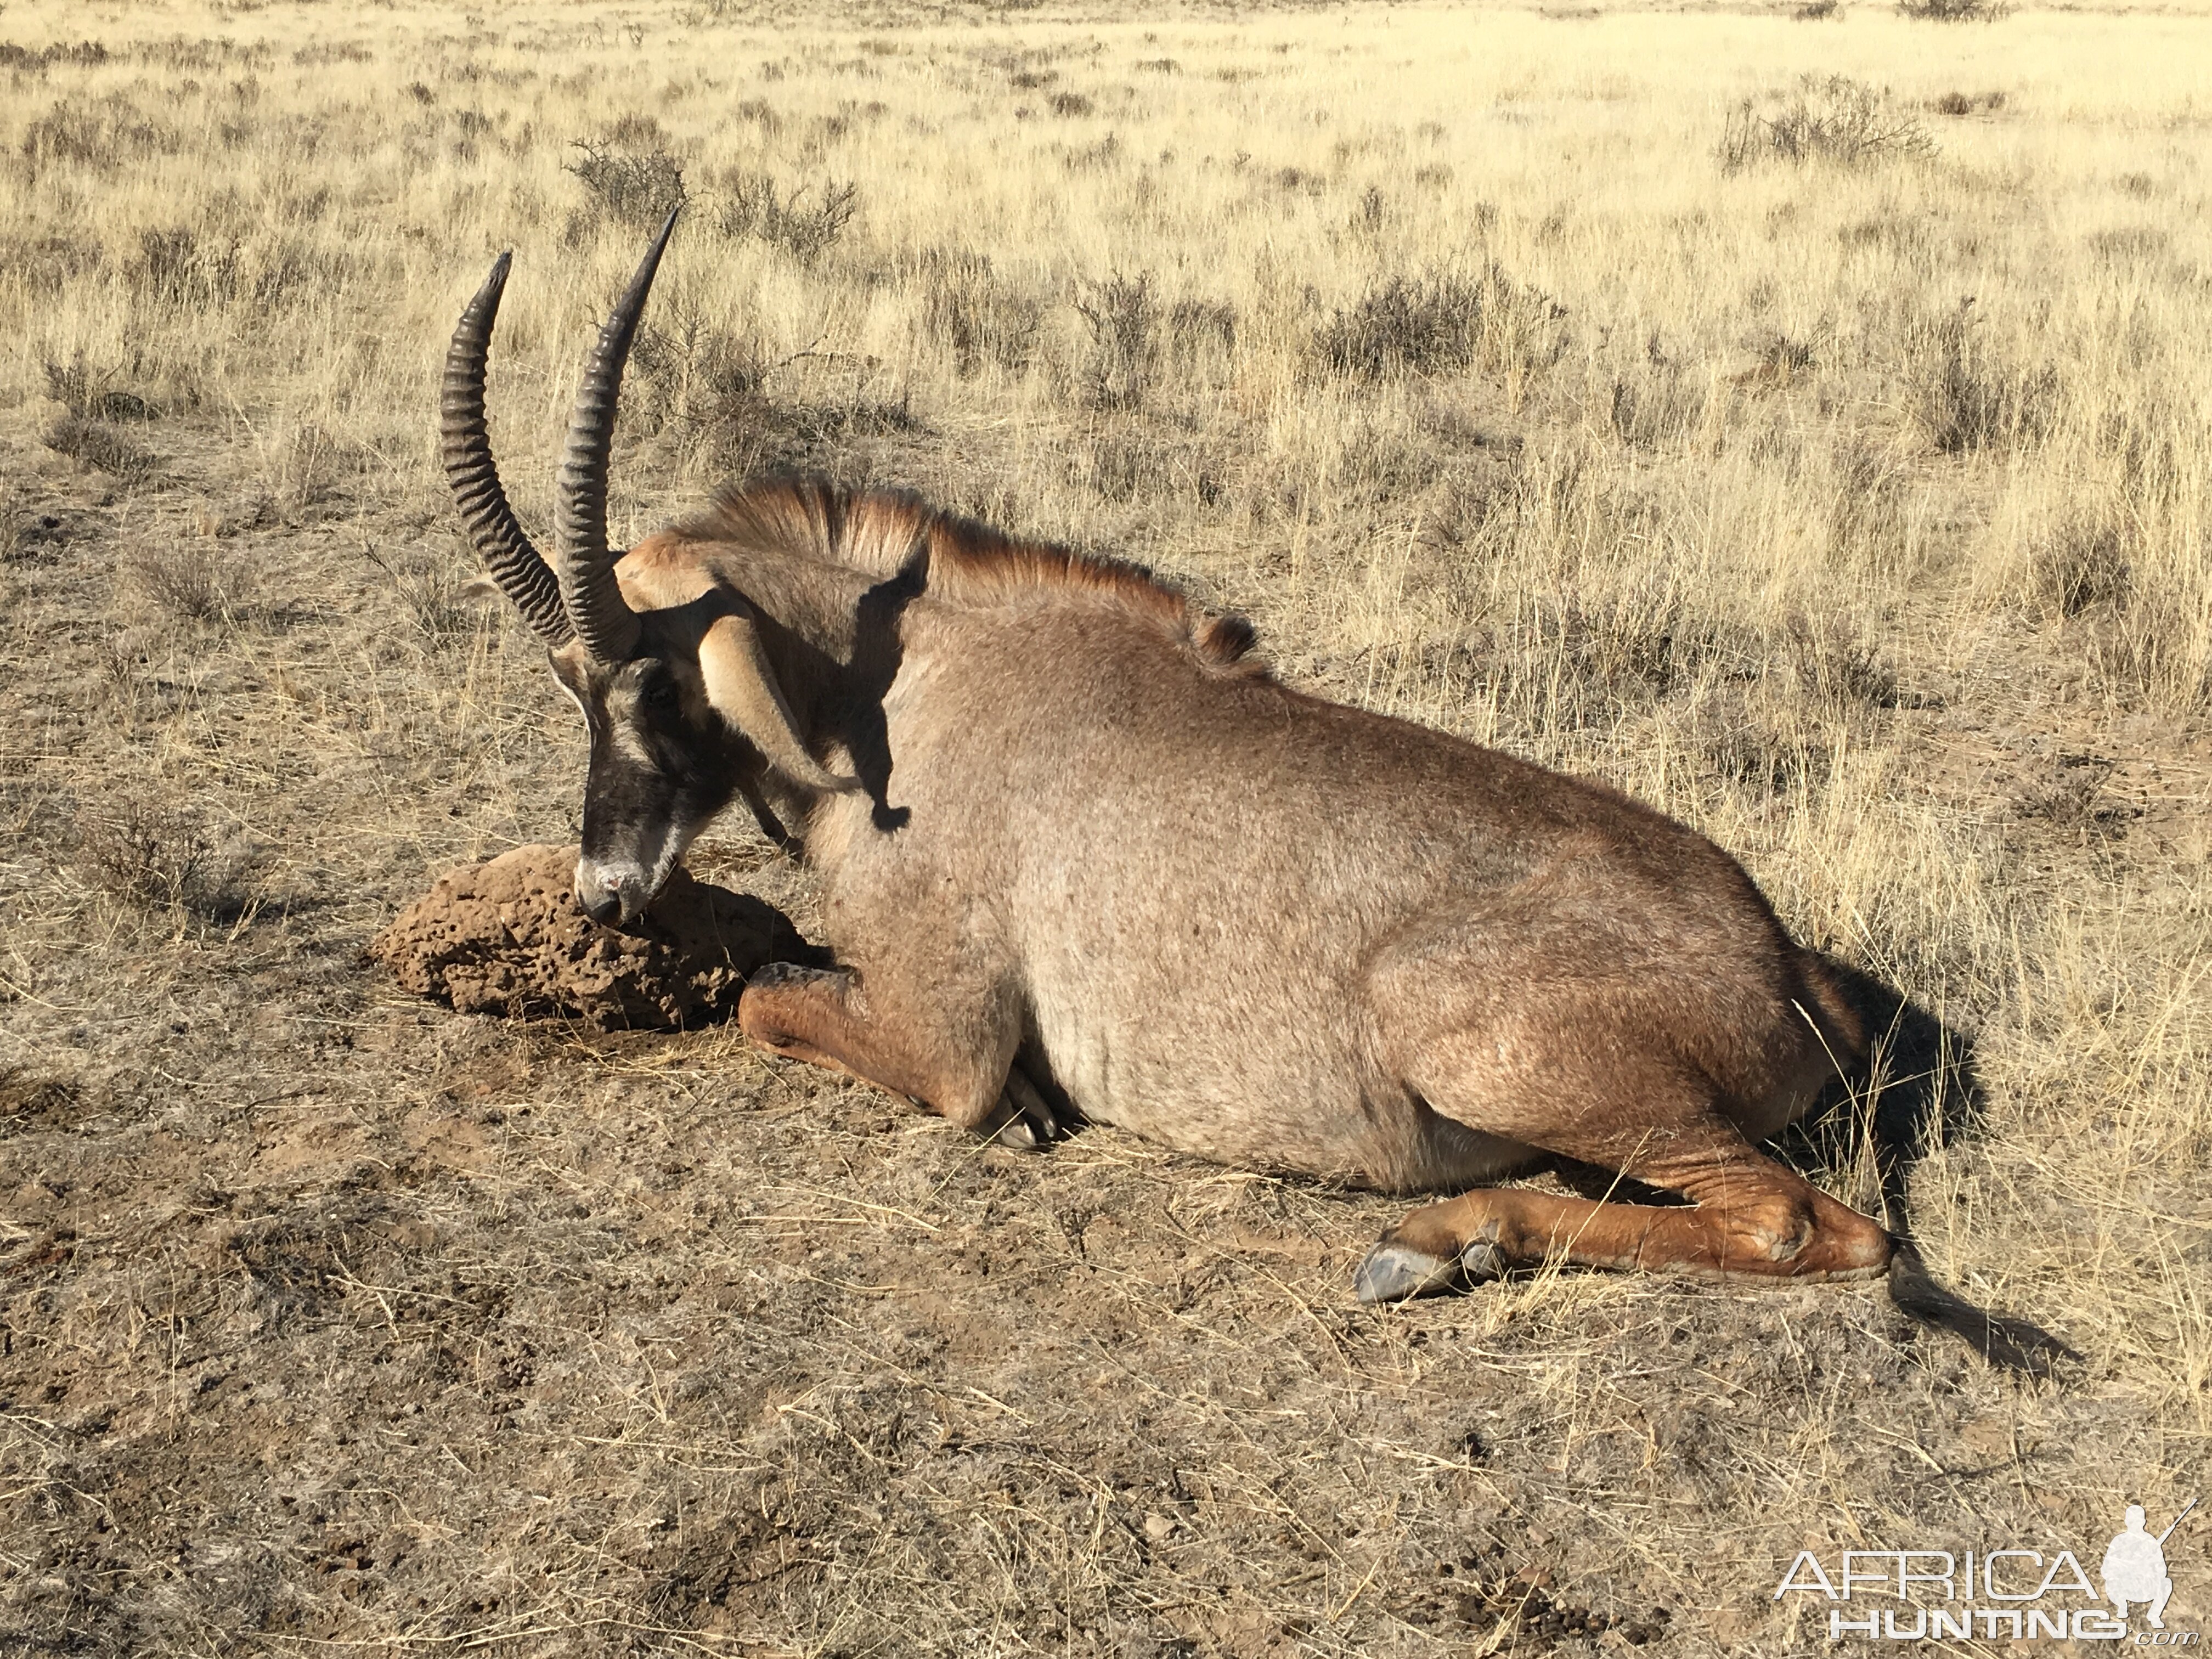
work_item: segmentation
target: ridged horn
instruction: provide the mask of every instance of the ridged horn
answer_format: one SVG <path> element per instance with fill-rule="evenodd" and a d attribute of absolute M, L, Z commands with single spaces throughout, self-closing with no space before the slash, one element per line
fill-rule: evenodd
<path fill-rule="evenodd" d="M 511 263 L 512 253 L 502 253 L 456 325 L 446 362 L 441 390 L 441 446 L 442 462 L 473 547 L 499 586 L 548 646 L 556 650 L 573 633 L 556 578 L 519 523 L 503 490 L 489 441 L 484 398 L 489 343 Z"/>
<path fill-rule="evenodd" d="M 558 474 L 555 568 L 560 592 L 576 633 L 593 659 L 610 664 L 624 661 L 635 644 L 640 625 L 619 592 L 607 540 L 606 501 L 608 467 L 621 381 L 642 308 L 678 215 L 672 210 L 600 332 L 580 384 Z"/>

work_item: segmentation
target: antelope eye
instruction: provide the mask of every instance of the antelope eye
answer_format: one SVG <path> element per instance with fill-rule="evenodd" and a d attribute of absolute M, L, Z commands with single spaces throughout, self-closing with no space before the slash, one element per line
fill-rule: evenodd
<path fill-rule="evenodd" d="M 671 679 L 660 678 L 651 683 L 645 690 L 642 700 L 646 706 L 657 710 L 665 710 L 675 708 L 678 702 L 678 688 Z"/>

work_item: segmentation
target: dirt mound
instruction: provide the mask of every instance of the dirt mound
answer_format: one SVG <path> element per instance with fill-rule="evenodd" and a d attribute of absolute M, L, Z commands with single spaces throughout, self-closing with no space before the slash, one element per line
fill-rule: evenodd
<path fill-rule="evenodd" d="M 369 948 L 407 990 L 447 1000 L 458 1012 L 577 1016 L 602 1029 L 684 1027 L 724 1017 L 732 1010 L 747 975 L 770 960 L 815 961 L 820 957 L 780 912 L 759 899 L 696 880 L 678 868 L 633 933 L 594 923 L 579 907 L 571 887 L 578 848 L 532 845 L 447 875 L 378 936 Z"/>

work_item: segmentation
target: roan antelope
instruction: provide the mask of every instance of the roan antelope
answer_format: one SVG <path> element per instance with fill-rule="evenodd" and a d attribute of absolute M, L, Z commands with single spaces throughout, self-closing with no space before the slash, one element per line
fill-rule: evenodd
<path fill-rule="evenodd" d="M 601 331 L 580 389 L 561 465 L 553 562 L 542 559 L 505 500 L 486 434 L 484 363 L 510 258 L 503 254 L 459 322 L 444 371 L 442 456 L 474 546 L 542 640 L 590 728 L 578 899 L 596 919 L 619 925 L 641 914 L 696 835 L 737 797 L 819 874 L 836 969 L 769 967 L 743 993 L 741 1027 L 764 1047 L 874 1083 L 1010 1145 L 1051 1140 L 1066 1108 L 1216 1161 L 1452 1196 L 1411 1212 L 1371 1249 L 1355 1280 L 1369 1303 L 1473 1284 L 1542 1262 L 1802 1279 L 1890 1278 L 1899 1304 L 2013 1364 L 2041 1363 L 2033 1328 L 1986 1318 L 1932 1284 L 1909 1246 L 1754 1148 L 1800 1115 L 1863 1048 L 1861 1024 L 1822 961 L 1794 943 L 1741 866 L 1702 836 L 1622 794 L 1425 728 L 1291 690 L 1253 661 L 1243 621 L 1206 616 L 1135 568 L 1018 540 L 900 495 L 788 479 L 726 489 L 706 513 L 618 553 L 608 547 L 605 492 L 619 382 L 673 214 Z M 1492 1184 L 1556 1158 L 1614 1171 L 1686 1203 L 1608 1201 Z"/>

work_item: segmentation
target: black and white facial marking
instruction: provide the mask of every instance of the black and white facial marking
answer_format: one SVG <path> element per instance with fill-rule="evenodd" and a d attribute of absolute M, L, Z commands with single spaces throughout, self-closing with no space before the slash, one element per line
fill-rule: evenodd
<path fill-rule="evenodd" d="M 719 717 L 707 705 L 696 668 L 647 654 L 613 666 L 556 660 L 556 675 L 584 713 L 589 731 L 589 769 L 585 791 L 581 852 L 575 873 L 575 895 L 586 913 L 603 924 L 628 925 L 641 915 L 693 839 L 732 800 L 742 764 Z"/>

